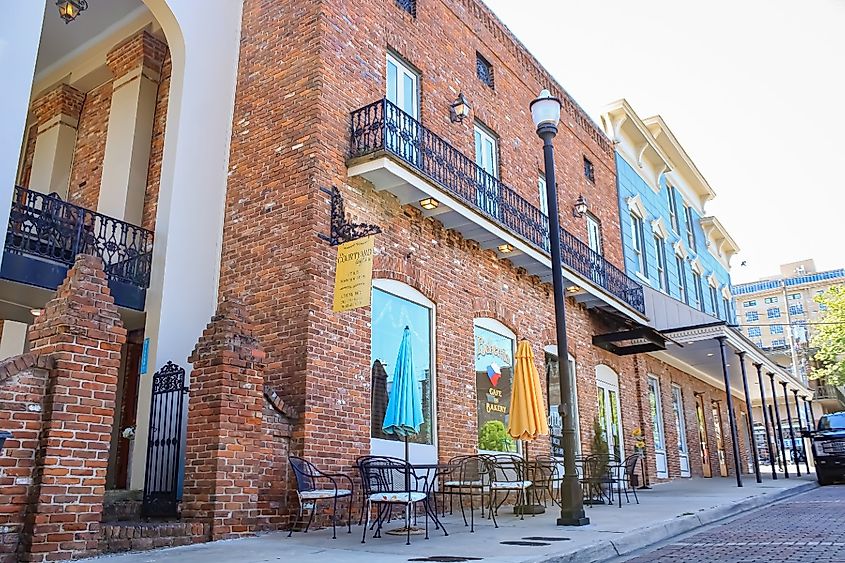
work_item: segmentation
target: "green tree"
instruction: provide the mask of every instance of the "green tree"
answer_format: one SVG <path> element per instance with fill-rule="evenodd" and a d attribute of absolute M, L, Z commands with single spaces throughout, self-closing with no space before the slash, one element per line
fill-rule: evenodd
<path fill-rule="evenodd" d="M 503 422 L 498 420 L 492 420 L 487 422 L 483 425 L 479 434 L 479 449 L 483 450 L 508 452 L 515 451 L 513 439 L 508 434 Z"/>
<path fill-rule="evenodd" d="M 818 325 L 817 330 L 811 340 L 811 347 L 816 349 L 813 358 L 817 366 L 812 372 L 812 378 L 817 379 L 822 379 L 833 385 L 845 385 L 845 285 L 839 285 L 830 288 L 822 294 L 815 297 L 815 301 L 827 308 L 821 320 L 824 324 Z"/>

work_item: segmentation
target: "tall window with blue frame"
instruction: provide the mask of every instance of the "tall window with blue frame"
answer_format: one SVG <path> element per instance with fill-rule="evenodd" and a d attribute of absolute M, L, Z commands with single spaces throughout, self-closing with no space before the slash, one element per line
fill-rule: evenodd
<path fill-rule="evenodd" d="M 696 247 L 695 231 L 694 229 L 692 211 L 691 207 L 685 204 L 684 208 L 687 238 L 690 249 L 695 249 Z"/>
<path fill-rule="evenodd" d="M 678 272 L 678 284 L 679 298 L 686 303 L 689 304 L 688 288 L 687 283 L 684 260 L 683 256 L 676 255 L 676 265 Z"/>
<path fill-rule="evenodd" d="M 717 288 L 711 285 L 710 288 L 710 295 L 711 305 L 715 316 L 720 317 L 719 310 L 719 301 Z"/>
<path fill-rule="evenodd" d="M 638 273 L 646 277 L 648 276 L 648 265 L 646 256 L 643 219 L 634 213 L 630 213 L 630 217 L 632 236 L 632 245 L 637 263 Z"/>
<path fill-rule="evenodd" d="M 705 311 L 705 308 L 703 294 L 702 279 L 701 275 L 697 273 L 694 273 L 694 278 L 696 299 L 699 310 L 703 312 Z"/>
<path fill-rule="evenodd" d="M 677 193 L 675 188 L 671 185 L 667 185 L 668 202 L 670 219 L 671 225 L 675 232 L 679 232 L 679 224 L 677 210 Z"/>
<path fill-rule="evenodd" d="M 664 293 L 669 293 L 669 285 L 665 241 L 662 237 L 655 235 L 654 239 L 656 248 L 657 266 L 657 272 L 659 287 Z"/>

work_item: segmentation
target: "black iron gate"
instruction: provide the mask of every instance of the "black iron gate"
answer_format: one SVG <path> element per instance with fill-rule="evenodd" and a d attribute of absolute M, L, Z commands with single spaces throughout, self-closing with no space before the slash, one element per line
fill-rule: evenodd
<path fill-rule="evenodd" d="M 185 380 L 185 369 L 169 361 L 153 376 L 150 418 L 142 512 L 143 517 L 178 517 L 179 474 L 180 475 L 183 418 L 186 413 L 186 396 L 188 389 Z"/>

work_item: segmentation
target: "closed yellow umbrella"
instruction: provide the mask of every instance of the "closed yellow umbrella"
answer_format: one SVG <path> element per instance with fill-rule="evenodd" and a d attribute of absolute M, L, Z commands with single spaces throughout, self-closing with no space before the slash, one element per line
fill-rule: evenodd
<path fill-rule="evenodd" d="M 540 385 L 539 374 L 534 361 L 534 356 L 530 343 L 526 340 L 521 340 L 518 346 L 511 396 L 508 426 L 508 432 L 511 437 L 525 441 L 531 441 L 542 435 L 549 435 L 548 419 Z"/>

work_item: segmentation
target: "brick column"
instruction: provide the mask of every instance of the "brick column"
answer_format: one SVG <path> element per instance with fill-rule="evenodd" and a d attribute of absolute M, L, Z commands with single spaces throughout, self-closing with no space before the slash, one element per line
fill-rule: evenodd
<path fill-rule="evenodd" d="M 56 295 L 30 329 L 29 338 L 33 355 L 52 356 L 55 365 L 47 385 L 47 398 L 43 414 L 43 428 L 34 479 L 34 492 L 26 525 L 22 561 L 44 561 L 76 558 L 97 549 L 114 412 L 121 348 L 127 335 L 108 288 L 101 258 L 79 255 Z"/>
<path fill-rule="evenodd" d="M 144 30 L 140 31 L 117 46 L 107 54 L 107 63 L 114 77 L 102 173 L 102 188 L 99 193 L 98 212 L 135 224 L 141 223 L 149 164 L 153 124 L 161 70 L 168 46 Z"/>
<path fill-rule="evenodd" d="M 211 540 L 235 537 L 252 533 L 256 526 L 262 455 L 262 425 L 264 366 L 264 353 L 254 334 L 253 328 L 246 316 L 244 304 L 227 298 L 219 304 L 217 311 L 200 338 L 189 360 L 192 364 L 182 516 L 209 524 Z"/>
<path fill-rule="evenodd" d="M 45 193 L 57 193 L 63 198 L 67 197 L 79 119 L 85 95 L 68 85 L 62 84 L 33 102 L 32 110 L 38 126 L 29 184 L 31 189 Z"/>

